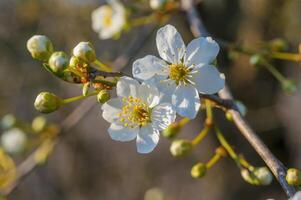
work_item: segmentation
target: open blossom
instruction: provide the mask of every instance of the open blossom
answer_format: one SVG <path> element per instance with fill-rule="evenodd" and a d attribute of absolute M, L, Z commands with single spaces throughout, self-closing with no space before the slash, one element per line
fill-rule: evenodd
<path fill-rule="evenodd" d="M 143 58 L 136 60 L 133 65 L 133 76 L 139 80 L 143 80 L 151 84 L 155 84 L 161 93 L 161 98 L 163 102 L 172 102 L 172 103 L 179 115 L 191 118 L 195 118 L 200 107 L 200 102 L 199 93 L 204 94 L 214 94 L 221 90 L 225 84 L 225 78 L 223 74 L 220 74 L 216 67 L 209 64 L 214 61 L 219 51 L 219 47 L 217 43 L 209 37 L 205 38 L 203 37 L 197 38 L 191 41 L 186 48 L 181 36 L 174 27 L 170 25 L 166 25 L 158 30 L 156 40 L 157 48 L 161 59 L 151 55 L 148 55 Z"/>
<path fill-rule="evenodd" d="M 102 39 L 108 39 L 112 37 L 121 31 L 123 27 L 126 22 L 126 12 L 124 6 L 117 0 L 107 0 L 108 4 L 106 5 L 101 6 L 92 12 L 92 27 L 95 32 L 99 33 L 99 37 Z"/>
<path fill-rule="evenodd" d="M 136 139 L 137 151 L 140 153 L 149 153 L 155 148 L 159 140 L 159 132 L 175 121 L 176 115 L 171 104 L 167 103 L 160 103 L 159 91 L 156 88 L 146 84 L 145 83 L 139 84 L 139 82 L 129 77 L 121 77 L 117 84 L 117 98 L 111 99 L 101 106 L 103 111 L 102 115 L 105 120 L 111 123 L 108 132 L 113 140 L 122 141 L 130 141 Z"/>

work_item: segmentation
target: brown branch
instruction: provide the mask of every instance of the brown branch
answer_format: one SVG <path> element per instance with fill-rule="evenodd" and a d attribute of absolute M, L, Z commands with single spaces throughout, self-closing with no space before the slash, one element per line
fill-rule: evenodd
<path fill-rule="evenodd" d="M 261 157 L 273 173 L 282 187 L 286 194 L 289 198 L 293 196 L 295 192 L 295 188 L 291 186 L 287 183 L 285 178 L 286 174 L 286 169 L 282 163 L 276 158 L 268 148 L 257 135 L 255 132 L 241 115 L 238 111 L 234 109 L 230 109 L 229 111 L 232 115 L 235 124 L 242 134 L 248 141 L 256 151 Z M 184 11 L 186 11 L 187 17 L 191 27 L 191 29 L 195 37 L 203 36 L 207 36 L 209 35 L 195 7 L 193 4 L 193 0 L 182 0 L 182 6 Z M 233 96 L 227 86 L 226 88 L 219 92 L 219 96 L 224 99 L 233 100 Z"/>
<path fill-rule="evenodd" d="M 95 101 L 91 100 L 86 100 L 79 105 L 73 112 L 69 114 L 61 124 L 61 128 L 60 132 L 55 140 L 54 138 L 53 144 L 56 145 L 60 142 L 63 136 L 79 123 L 95 104 Z M 41 145 L 34 151 L 21 163 L 17 167 L 17 176 L 15 182 L 8 187 L 4 190 L 0 190 L 0 195 L 7 196 L 13 192 L 17 187 L 30 173 L 34 171 L 35 168 L 39 166 L 36 158 L 36 154 L 44 147 Z M 117 69 L 121 70 L 122 68 L 126 67 L 129 62 L 131 62 L 131 58 L 142 48 L 146 40 L 148 39 L 155 29 L 154 27 L 147 27 L 140 36 L 129 45 L 131 47 L 121 55 L 115 59 L 114 63 Z M 97 72 L 102 76 L 106 76 L 115 75 L 119 76 L 123 73 L 119 72 Z"/>

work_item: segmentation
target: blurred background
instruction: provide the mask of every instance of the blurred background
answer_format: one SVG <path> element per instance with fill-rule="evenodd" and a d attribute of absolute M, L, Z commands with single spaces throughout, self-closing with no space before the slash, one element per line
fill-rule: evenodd
<path fill-rule="evenodd" d="M 180 159 L 173 158 L 169 152 L 170 141 L 162 137 L 158 146 L 151 154 L 143 155 L 138 154 L 134 143 L 122 143 L 111 140 L 106 130 L 109 125 L 101 117 L 101 105 L 97 104 L 93 108 L 76 127 L 72 129 L 56 148 L 45 165 L 39 167 L 23 181 L 8 199 L 17 200 L 142 200 L 148 190 L 161 192 L 165 200 L 224 200 L 285 199 L 284 193 L 276 181 L 270 186 L 252 186 L 242 180 L 239 170 L 230 158 L 225 158 L 210 170 L 203 179 L 195 180 L 190 175 L 190 168 L 195 162 L 208 160 L 218 145 L 213 133 L 208 135 L 190 156 Z M 37 94 L 42 91 L 53 92 L 64 98 L 81 95 L 81 88 L 58 80 L 42 68 L 40 62 L 33 60 L 26 49 L 26 42 L 33 34 L 45 34 L 52 40 L 56 48 L 71 53 L 73 47 L 80 41 L 90 41 L 96 46 L 98 57 L 104 61 L 112 61 L 129 49 L 132 44 L 143 31 L 136 29 L 122 35 L 119 41 L 109 40 L 101 41 L 91 27 L 91 12 L 105 2 L 94 0 L 0 0 L 0 116 L 14 112 L 18 118 L 30 122 L 38 113 L 34 108 L 33 103 Z M 227 81 L 236 98 L 242 101 L 248 108 L 247 119 L 259 135 L 271 149 L 274 154 L 288 166 L 301 167 L 301 125 L 300 121 L 301 107 L 301 87 L 293 96 L 283 92 L 279 84 L 267 71 L 249 65 L 249 57 L 243 56 L 234 61 L 228 59 L 223 50 L 218 59 L 220 70 L 226 74 Z M 290 43 L 290 51 L 297 52 L 301 34 L 301 0 L 240 0 L 203 0 L 198 7 L 207 27 L 214 37 L 240 43 L 250 47 L 257 45 L 262 41 L 278 38 L 283 38 Z M 238 152 L 243 153 L 248 160 L 257 167 L 265 164 L 233 125 L 226 120 L 222 112 L 217 111 L 218 120 L 227 138 Z M 179 12 L 168 22 L 176 26 L 187 44 L 192 38 L 184 13 Z M 129 72 L 134 59 L 150 54 L 157 55 L 154 32 L 130 61 L 124 70 Z M 278 62 L 276 67 L 286 75 L 294 79 L 300 86 L 301 76 L 300 63 Z M 202 127 L 202 115 L 187 125 L 181 133 L 182 138 L 193 138 Z M 80 103 L 77 102 L 46 116 L 50 121 L 58 123 Z M 15 158 L 19 164 L 26 155 Z M 159 200 L 163 199 L 153 197 L 152 200 Z M 126 0 L 125 4 L 133 3 Z"/>

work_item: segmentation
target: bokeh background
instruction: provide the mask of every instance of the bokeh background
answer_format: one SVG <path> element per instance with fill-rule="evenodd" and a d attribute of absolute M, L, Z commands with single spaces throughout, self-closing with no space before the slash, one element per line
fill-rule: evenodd
<path fill-rule="evenodd" d="M 162 192 L 165 200 L 232 200 L 241 199 L 248 200 L 273 198 L 277 200 L 286 198 L 276 180 L 272 185 L 259 187 L 250 185 L 242 180 L 238 169 L 230 158 L 224 159 L 211 169 L 203 179 L 197 180 L 190 177 L 190 168 L 197 161 L 205 161 L 209 159 L 218 143 L 213 133 L 208 135 L 190 156 L 180 159 L 173 158 L 169 152 L 170 141 L 162 137 L 158 146 L 151 154 L 140 155 L 136 152 L 135 143 L 121 143 L 112 141 L 106 131 L 109 125 L 101 117 L 101 105 L 97 104 L 76 127 L 72 129 L 57 147 L 45 165 L 39 167 L 25 179 L 8 198 L 14 200 L 142 200 L 149 189 L 156 188 Z M 45 71 L 40 64 L 32 59 L 26 49 L 26 40 L 35 34 L 46 34 L 54 43 L 56 48 L 68 52 L 80 41 L 89 40 L 95 44 L 99 58 L 105 61 L 112 61 L 131 48 L 132 43 L 138 39 L 143 30 L 136 29 L 122 35 L 119 41 L 107 40 L 101 42 L 91 28 L 90 13 L 104 1 L 90 0 L 0 0 L 0 116 L 14 112 L 18 118 L 30 122 L 38 113 L 32 105 L 36 96 L 40 91 L 51 91 L 63 97 L 69 97 L 81 94 L 81 89 L 77 86 L 60 81 Z M 301 88 L 293 95 L 285 94 L 272 76 L 264 70 L 252 67 L 249 63 L 249 57 L 243 56 L 234 61 L 229 60 L 223 50 L 219 57 L 220 70 L 226 74 L 227 80 L 236 98 L 242 101 L 248 108 L 247 119 L 259 135 L 271 149 L 273 153 L 287 165 L 301 168 L 301 125 L 300 121 L 301 107 Z M 237 42 L 251 47 L 263 41 L 282 37 L 290 43 L 290 50 L 296 52 L 298 44 L 301 40 L 301 0 L 203 0 L 198 7 L 207 27 L 214 37 Z M 251 163 L 257 166 L 265 165 L 260 158 L 232 124 L 227 121 L 222 113 L 217 111 L 219 124 L 222 126 L 227 138 L 238 152 L 242 152 Z M 153 33 L 134 56 L 124 70 L 129 72 L 134 59 L 150 54 L 157 55 L 155 44 L 155 33 Z M 278 62 L 277 67 L 286 75 L 293 78 L 300 86 L 301 74 L 300 63 Z M 179 12 L 169 22 L 177 27 L 187 44 L 192 38 L 184 13 Z M 182 138 L 193 138 L 202 127 L 202 115 L 187 125 L 181 133 Z M 50 121 L 58 123 L 80 103 L 75 103 L 47 116 Z M 22 162 L 22 156 L 15 159 L 17 163 Z M 133 3 L 126 0 L 125 4 Z"/>

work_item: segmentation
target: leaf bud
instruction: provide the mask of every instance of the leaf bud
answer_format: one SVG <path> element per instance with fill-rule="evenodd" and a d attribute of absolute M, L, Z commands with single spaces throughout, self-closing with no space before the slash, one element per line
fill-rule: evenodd
<path fill-rule="evenodd" d="M 80 42 L 73 50 L 73 54 L 74 56 L 79 58 L 88 63 L 91 63 L 95 61 L 96 59 L 96 55 L 95 50 L 91 43 L 89 42 Z"/>
<path fill-rule="evenodd" d="M 179 139 L 180 140 L 176 140 L 172 142 L 170 149 L 171 154 L 176 157 L 178 157 L 186 155 L 190 153 L 191 151 L 193 146 L 191 142 L 187 140 Z"/>
<path fill-rule="evenodd" d="M 49 58 L 53 52 L 53 48 L 54 50 L 52 43 L 49 38 L 43 35 L 33 35 L 27 42 L 27 48 L 28 50 L 31 54 L 33 58 L 47 63 Z"/>
<path fill-rule="evenodd" d="M 192 167 L 191 172 L 191 176 L 194 178 L 201 178 L 205 176 L 207 169 L 206 164 L 200 162 L 196 164 Z"/>
<path fill-rule="evenodd" d="M 52 93 L 48 92 L 41 92 L 36 98 L 35 102 L 34 103 L 35 108 L 39 111 L 43 113 L 50 113 L 55 111 L 58 110 L 62 103 L 62 101 L 59 97 Z"/>

